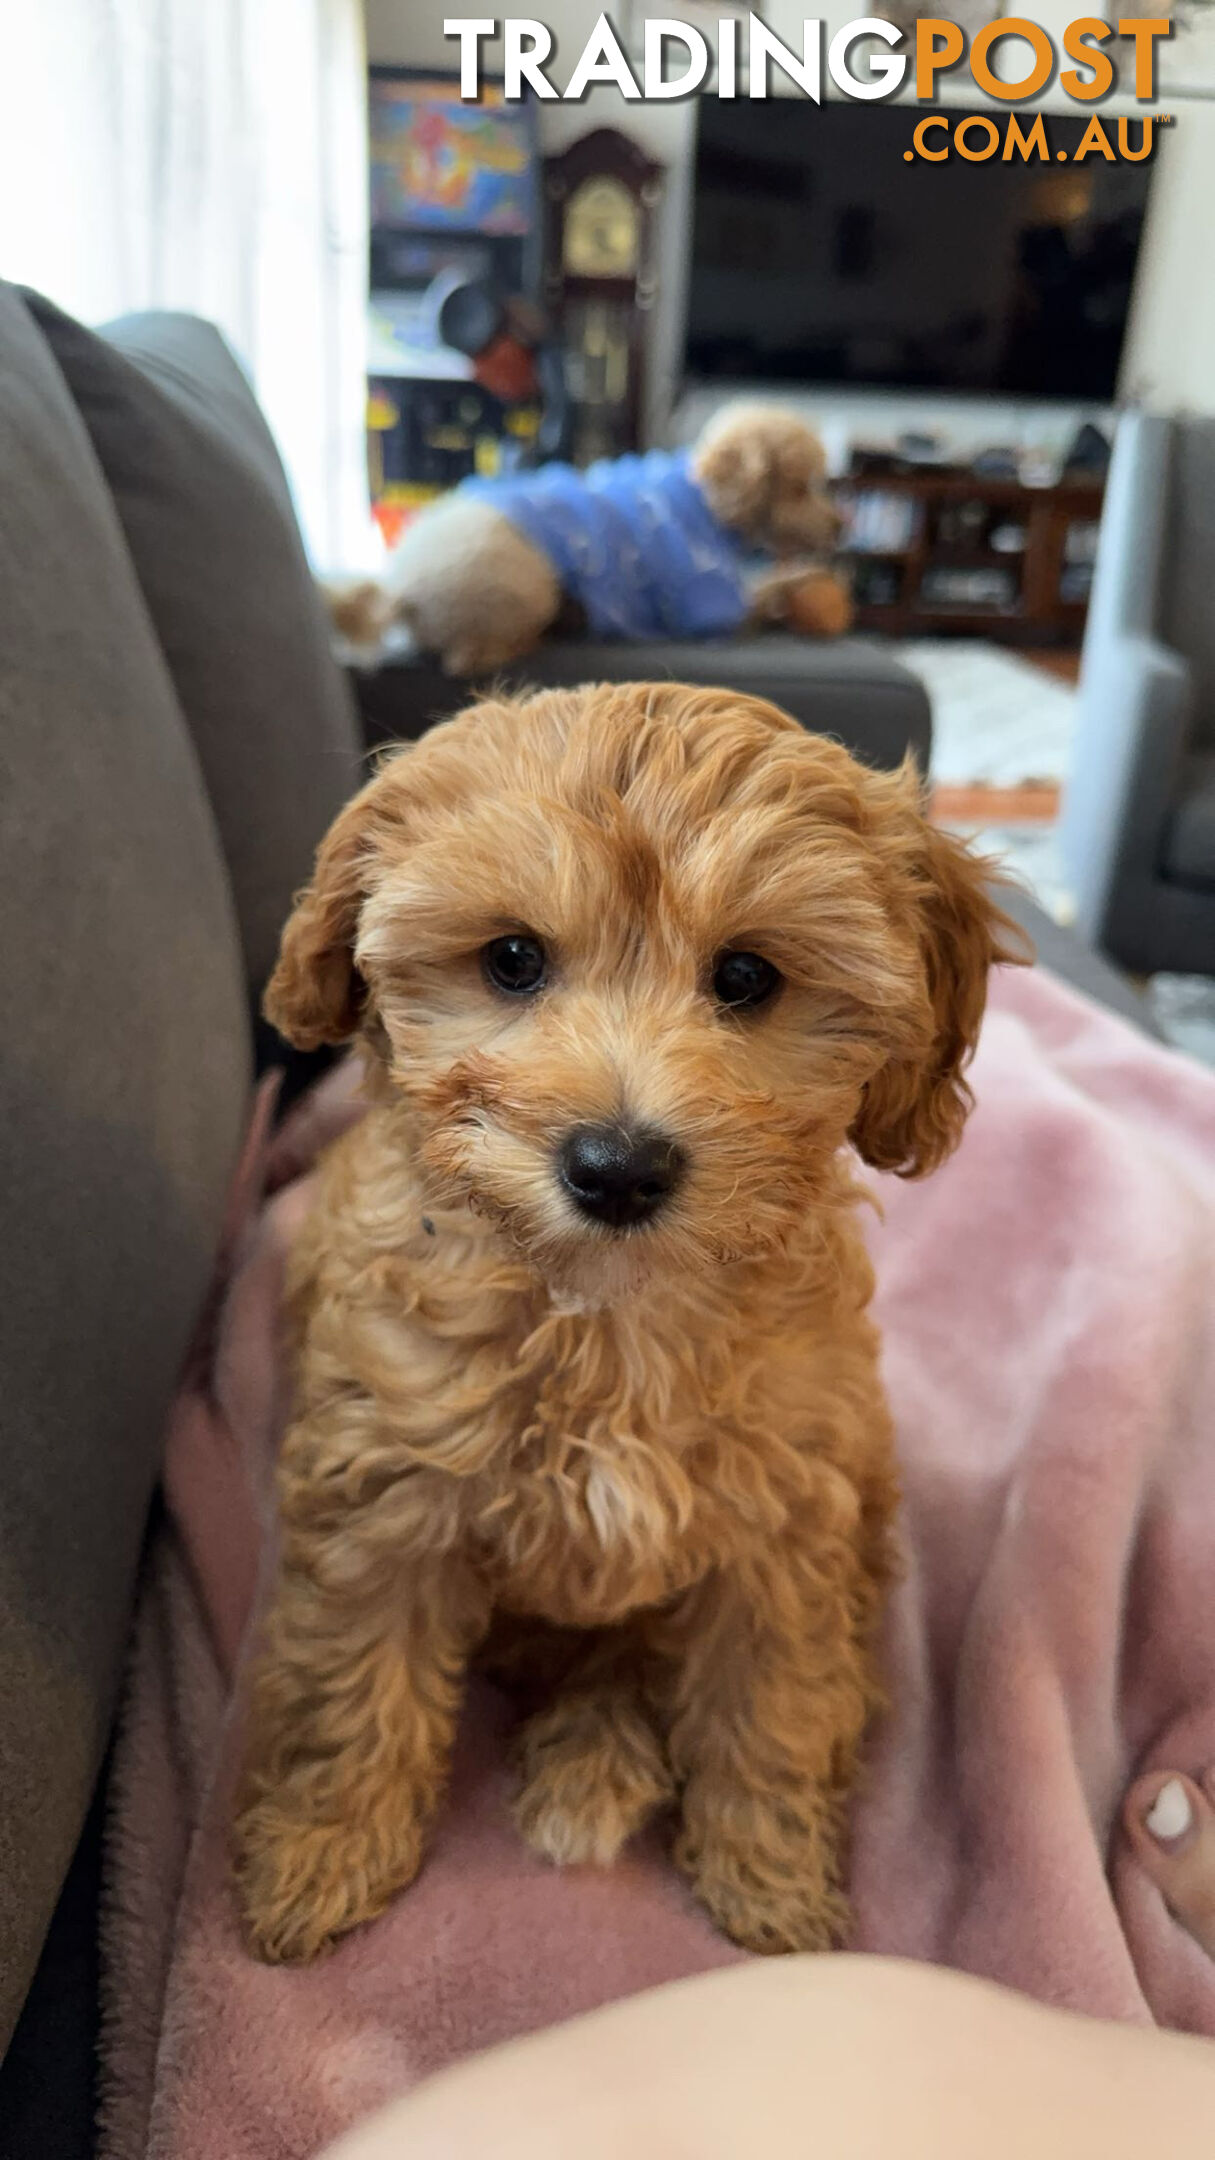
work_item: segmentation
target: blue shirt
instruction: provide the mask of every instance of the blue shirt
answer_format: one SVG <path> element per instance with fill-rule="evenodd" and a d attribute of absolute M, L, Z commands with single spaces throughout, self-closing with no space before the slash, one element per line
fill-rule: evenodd
<path fill-rule="evenodd" d="M 741 542 L 715 519 L 690 473 L 688 453 L 654 452 L 598 462 L 583 472 L 567 464 L 551 463 L 528 473 L 462 482 L 463 490 L 487 502 L 549 557 L 565 591 L 584 608 L 591 633 L 604 638 L 701 637 L 730 634 L 742 626 L 748 607 Z"/>

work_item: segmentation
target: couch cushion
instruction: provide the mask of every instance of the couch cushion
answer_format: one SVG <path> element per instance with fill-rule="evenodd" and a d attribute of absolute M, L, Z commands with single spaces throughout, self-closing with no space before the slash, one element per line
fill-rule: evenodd
<path fill-rule="evenodd" d="M 880 768 L 897 765 L 910 747 L 926 772 L 931 744 L 931 709 L 923 684 L 879 645 L 862 639 L 816 641 L 779 633 L 722 640 L 625 643 L 572 639 L 547 642 L 495 678 L 509 688 L 574 685 L 594 681 L 667 680 L 732 688 L 776 703 L 813 731 L 834 735 L 866 762 Z M 434 661 L 421 657 L 394 662 L 359 679 L 359 697 L 371 742 L 415 737 L 436 720 L 459 710 L 480 686 L 445 676 Z"/>
<path fill-rule="evenodd" d="M 1164 831 L 1163 868 L 1170 880 L 1215 892 L 1215 752 L 1192 756 L 1185 761 L 1177 802 Z"/>
<path fill-rule="evenodd" d="M 84 1815 L 110 1725 L 139 1547 L 171 1389 L 204 1294 L 248 1093 L 248 1025 L 235 923 L 224 867 L 196 758 L 102 476 L 65 383 L 18 296 L 0 284 L 0 963 L 5 1050 L 0 1077 L 0 1653 L 0 2050 L 19 2006 Z"/>
<path fill-rule="evenodd" d="M 293 893 L 307 878 L 316 845 L 335 812 L 359 783 L 356 728 L 350 695 L 329 651 L 327 618 L 308 570 L 277 451 L 241 371 L 215 328 L 188 316 L 156 313 L 126 318 L 97 336 L 34 296 L 29 303 L 63 371 L 113 495 L 137 574 L 203 767 L 236 898 L 250 992 L 256 998 L 271 966 Z"/>

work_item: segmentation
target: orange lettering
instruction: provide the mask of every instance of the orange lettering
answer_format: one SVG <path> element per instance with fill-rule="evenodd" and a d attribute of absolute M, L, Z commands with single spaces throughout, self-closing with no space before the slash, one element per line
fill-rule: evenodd
<path fill-rule="evenodd" d="M 1075 69 L 1064 71 L 1060 79 L 1062 88 L 1073 98 L 1084 101 L 1095 101 L 1107 93 L 1114 81 L 1114 65 L 1109 55 L 1094 48 L 1113 35 L 1113 25 L 1099 18 L 1090 17 L 1075 19 L 1066 26 L 1063 37 L 1064 48 L 1068 56 L 1093 72 L 1091 76 L 1083 76 Z"/>
<path fill-rule="evenodd" d="M 1141 118 L 1141 144 L 1139 150 L 1133 150 L 1130 145 L 1129 129 L 1132 122 L 1126 116 L 1118 119 L 1118 144 L 1120 157 L 1126 161 L 1138 162 L 1150 156 L 1153 145 L 1154 119 L 1146 115 Z"/>
<path fill-rule="evenodd" d="M 914 131 L 913 140 L 916 151 L 922 157 L 935 162 L 946 160 L 949 154 L 948 144 L 939 150 L 933 150 L 927 147 L 927 129 L 941 127 L 948 131 L 948 121 L 941 115 L 931 115 L 920 121 Z"/>
<path fill-rule="evenodd" d="M 999 143 L 999 132 L 994 120 L 985 115 L 971 114 L 957 125 L 954 136 L 954 143 L 960 154 L 966 160 L 972 162 L 985 161 L 993 155 Z M 966 140 L 968 130 L 981 129 L 986 131 L 985 146 L 977 150 L 968 148 Z"/>
<path fill-rule="evenodd" d="M 1049 34 L 1039 25 L 1026 18 L 1002 17 L 989 22 L 976 34 L 971 46 L 971 71 L 977 85 L 989 95 L 1007 101 L 1025 99 L 1038 93 L 1050 79 L 1054 68 L 1054 50 Z M 988 56 L 995 44 L 1008 36 L 1015 36 L 1029 42 L 1035 54 L 1034 64 L 1026 78 L 1013 83 L 1002 82 L 992 71 Z"/>
<path fill-rule="evenodd" d="M 1009 117 L 1002 154 L 1002 161 L 1010 161 L 1015 153 L 1019 153 L 1023 162 L 1028 160 L 1032 152 L 1041 161 L 1049 161 L 1049 150 L 1046 135 L 1043 115 L 1040 111 L 1036 116 L 1027 136 L 1021 129 L 1018 116 L 1012 113 Z"/>
<path fill-rule="evenodd" d="M 947 18 L 917 18 L 915 38 L 916 64 L 916 97 L 921 100 L 931 100 L 935 93 L 935 77 L 938 72 L 955 66 L 965 53 L 965 37 L 961 27 Z M 947 153 L 934 153 L 938 157 Z"/>
<path fill-rule="evenodd" d="M 1107 161 L 1116 162 L 1115 154 L 1100 119 L 1094 115 L 1091 119 L 1071 162 L 1082 162 L 1091 152 L 1099 152 Z"/>
<path fill-rule="evenodd" d="M 1170 18 L 1130 18 L 1119 21 L 1117 27 L 1120 36 L 1128 36 L 1133 39 L 1135 48 L 1135 95 L 1137 99 L 1151 99 L 1154 95 L 1155 57 L 1155 40 L 1172 35 L 1172 24 Z"/>

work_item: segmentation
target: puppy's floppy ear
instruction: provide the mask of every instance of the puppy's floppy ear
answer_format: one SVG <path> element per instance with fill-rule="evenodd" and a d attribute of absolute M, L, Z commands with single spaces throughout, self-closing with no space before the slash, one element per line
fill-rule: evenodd
<path fill-rule="evenodd" d="M 827 462 L 826 453 L 821 440 L 810 427 L 790 416 L 783 430 L 777 434 L 774 442 L 776 481 L 781 491 L 797 498 L 825 485 Z"/>
<path fill-rule="evenodd" d="M 357 1031 L 365 992 L 355 969 L 353 953 L 360 909 L 365 893 L 378 780 L 373 780 L 340 813 L 320 846 L 311 882 L 299 893 L 282 935 L 278 960 L 263 996 L 264 1015 L 286 1040 L 305 1051 L 347 1040 Z"/>
<path fill-rule="evenodd" d="M 986 1001 L 989 970 L 995 963 L 1028 964 L 1033 955 L 1030 943 L 992 898 L 993 870 L 950 834 L 932 826 L 910 799 L 912 776 L 903 768 L 901 834 L 890 834 L 902 901 L 910 904 L 919 946 L 930 1015 L 920 1050 L 892 1055 L 867 1084 L 849 1137 L 865 1162 L 909 1179 L 930 1173 L 956 1146 L 974 1099 L 964 1075 L 977 1041 Z"/>
<path fill-rule="evenodd" d="M 766 509 L 773 479 L 772 459 L 765 433 L 744 415 L 710 429 L 694 453 L 691 470 L 714 515 L 725 526 L 743 531 L 760 521 Z"/>

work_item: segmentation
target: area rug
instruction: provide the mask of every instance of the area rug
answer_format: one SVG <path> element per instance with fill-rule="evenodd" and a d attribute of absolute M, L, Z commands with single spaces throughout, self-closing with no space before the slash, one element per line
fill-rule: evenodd
<path fill-rule="evenodd" d="M 920 678 L 929 693 L 933 715 L 932 781 L 940 788 L 1022 789 L 1030 783 L 1062 786 L 1070 769 L 1076 690 L 1014 652 L 981 640 L 913 640 L 893 646 L 894 656 Z"/>

